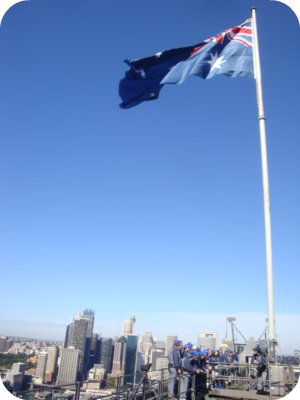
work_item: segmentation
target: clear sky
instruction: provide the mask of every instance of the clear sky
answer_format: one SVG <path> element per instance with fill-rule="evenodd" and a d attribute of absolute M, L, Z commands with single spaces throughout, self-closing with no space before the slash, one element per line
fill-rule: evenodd
<path fill-rule="evenodd" d="M 4 16 L 0 29 L 0 239 L 1 289 L 0 334 L 63 339 L 66 325 L 78 311 L 92 307 L 96 312 L 96 330 L 104 335 L 114 335 L 120 332 L 122 321 L 135 312 L 137 317 L 136 330 L 139 334 L 149 330 L 162 339 L 169 333 L 176 333 L 193 342 L 198 331 L 218 329 L 222 337 L 226 328 L 226 316 L 236 316 L 238 327 L 244 335 L 257 337 L 265 329 L 264 320 L 267 316 L 267 302 L 262 184 L 255 84 L 253 79 L 219 76 L 207 81 L 191 76 L 183 85 L 165 85 L 158 100 L 141 104 L 129 110 L 119 109 L 118 85 L 127 68 L 123 60 L 150 56 L 166 49 L 193 45 L 247 19 L 252 6 L 256 6 L 258 23 L 267 129 L 273 246 L 274 292 L 276 325 L 281 349 L 288 351 L 300 348 L 299 328 L 300 242 L 300 115 L 299 110 L 300 68 L 299 23 L 294 13 L 284 4 L 267 0 L 155 0 L 151 1 L 81 0 L 33 0 L 15 5 Z"/>

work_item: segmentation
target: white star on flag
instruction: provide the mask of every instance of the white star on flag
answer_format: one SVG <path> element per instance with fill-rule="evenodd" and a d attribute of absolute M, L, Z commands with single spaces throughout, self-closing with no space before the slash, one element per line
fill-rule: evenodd
<path fill-rule="evenodd" d="M 144 69 L 140 69 L 136 71 L 140 74 L 140 75 L 143 80 L 146 76 L 146 73 Z"/>
<path fill-rule="evenodd" d="M 218 56 L 217 52 L 216 54 L 211 53 L 211 60 L 207 62 L 210 64 L 211 64 L 211 71 L 213 71 L 215 69 L 221 69 L 222 63 L 226 62 L 226 60 L 223 60 L 224 56 L 218 57 Z"/>

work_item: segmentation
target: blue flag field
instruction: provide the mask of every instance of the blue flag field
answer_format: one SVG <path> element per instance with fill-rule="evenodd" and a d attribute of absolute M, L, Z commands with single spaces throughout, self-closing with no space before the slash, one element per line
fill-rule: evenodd
<path fill-rule="evenodd" d="M 134 60 L 124 60 L 131 67 L 126 73 L 124 78 L 120 81 L 119 88 L 119 93 L 122 100 L 120 107 L 126 109 L 133 107 L 144 101 L 158 99 L 160 91 L 165 84 L 178 84 L 183 82 L 191 75 L 195 75 L 207 80 L 218 74 L 222 74 L 232 77 L 242 76 L 249 77 L 253 77 L 252 25 L 251 17 L 244 22 L 198 44 L 193 46 L 167 50 L 146 58 Z"/>

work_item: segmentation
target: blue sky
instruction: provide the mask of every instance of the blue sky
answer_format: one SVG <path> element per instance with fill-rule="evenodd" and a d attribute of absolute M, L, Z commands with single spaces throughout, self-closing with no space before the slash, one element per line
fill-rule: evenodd
<path fill-rule="evenodd" d="M 107 0 L 30 0 L 16 5 L 7 12 L 0 27 L 0 160 L 0 259 L 2 272 L 0 334 L 42 336 L 63 339 L 65 326 L 77 312 L 87 307 L 96 309 L 96 328 L 105 335 L 116 335 L 123 321 L 134 311 L 137 316 L 136 331 L 152 330 L 155 337 L 174 332 L 193 340 L 197 332 L 217 328 L 223 337 L 226 316 L 238 316 L 238 327 L 247 336 L 261 334 L 267 314 L 267 303 L 262 186 L 255 83 L 253 79 L 219 76 L 207 81 L 193 76 L 181 85 L 165 85 L 157 101 L 145 103 L 129 110 L 119 109 L 118 83 L 126 71 L 125 58 L 142 58 L 166 49 L 193 45 L 247 19 L 254 4 L 257 11 L 267 129 L 273 248 L 275 314 L 279 337 L 284 349 L 300 348 L 300 339 L 291 335 L 296 322 L 299 327 L 300 227 L 299 89 L 300 85 L 299 23 L 295 15 L 285 4 L 263 0 L 211 0 L 121 1 Z"/>

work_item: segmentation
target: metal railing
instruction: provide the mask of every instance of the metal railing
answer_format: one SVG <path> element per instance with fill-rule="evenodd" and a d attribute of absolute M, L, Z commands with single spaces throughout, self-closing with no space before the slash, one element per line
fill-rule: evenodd
<path fill-rule="evenodd" d="M 105 399 L 110 400 L 165 400 L 169 399 L 168 386 L 172 379 L 167 368 L 152 371 L 145 369 L 133 375 L 110 376 L 106 379 L 99 382 L 88 381 L 67 383 L 62 385 L 40 385 L 33 388 L 15 393 L 18 397 L 30 400 L 37 399 L 43 399 L 43 393 L 51 393 L 46 399 L 89 400 Z M 209 364 L 209 368 L 206 373 L 189 375 L 185 372 L 177 373 L 176 378 L 177 393 L 174 399 L 199 400 L 210 397 L 214 393 L 223 398 L 234 398 L 234 393 L 241 391 L 245 392 L 243 398 L 254 399 L 253 394 L 256 390 L 257 382 L 256 366 L 251 364 Z M 299 380 L 299 367 L 275 364 L 277 365 L 269 365 L 266 385 L 269 389 L 269 399 L 277 399 L 283 397 L 293 389 Z M 232 394 L 228 397 L 228 390 Z M 97 385 L 99 388 L 92 387 Z"/>

